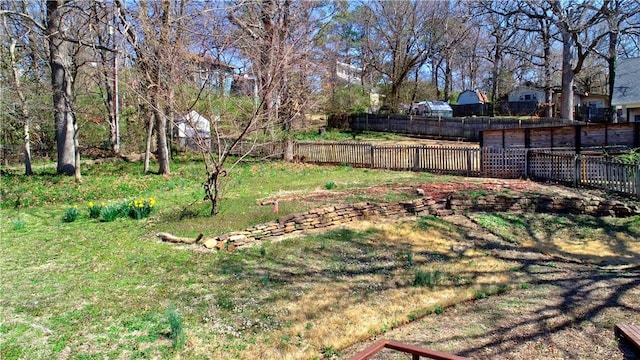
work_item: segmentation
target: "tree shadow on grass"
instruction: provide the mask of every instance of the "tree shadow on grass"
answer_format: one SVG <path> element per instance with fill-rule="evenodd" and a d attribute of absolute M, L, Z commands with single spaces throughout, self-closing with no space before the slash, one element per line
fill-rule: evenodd
<path fill-rule="evenodd" d="M 210 292 L 219 297 L 222 290 L 228 296 L 221 300 L 213 300 L 211 306 L 215 307 L 218 302 L 230 308 L 220 310 L 219 316 L 239 317 L 237 309 L 243 309 L 242 316 L 273 319 L 279 316 L 278 310 L 271 307 L 282 300 L 295 303 L 304 298 L 314 306 L 299 309 L 298 318 L 312 321 L 320 315 L 335 312 L 337 304 L 343 309 L 369 302 L 381 293 L 398 290 L 409 292 L 413 287 L 411 276 L 414 269 L 442 266 L 458 260 L 473 261 L 482 255 L 460 252 L 412 249 L 412 242 L 399 236 L 392 241 L 386 231 L 376 228 L 359 231 L 347 229 L 333 230 L 321 235 L 292 240 L 287 244 L 267 243 L 231 253 L 221 253 L 211 266 L 202 269 L 202 277 L 213 275 Z M 559 300 L 537 308 L 535 313 L 507 324 L 501 323 L 490 329 L 491 336 L 457 334 L 427 343 L 427 347 L 436 347 L 455 341 L 465 344 L 454 350 L 458 354 L 470 357 L 485 353 L 485 348 L 494 347 L 492 356 L 506 355 L 509 350 L 506 344 L 528 342 L 547 341 L 550 334 L 578 326 L 585 321 L 604 324 L 607 310 L 613 308 L 640 313 L 640 307 L 627 299 L 640 288 L 640 273 L 632 268 L 624 270 L 603 268 L 602 257 L 577 254 L 549 247 L 542 251 L 534 247 L 524 248 L 515 242 L 494 235 L 486 238 L 452 223 L 442 228 L 458 241 L 474 244 L 473 249 L 513 265 L 511 270 L 470 270 L 456 275 L 472 279 L 488 276 L 504 276 L 512 278 L 515 272 L 521 280 L 537 288 L 551 287 L 560 289 Z M 606 225 L 612 227 L 610 231 L 636 232 L 628 224 L 612 225 L 597 219 L 576 219 L 566 226 L 579 222 L 584 227 L 600 228 Z M 529 228 L 525 222 L 525 232 L 539 240 L 542 232 L 545 241 L 552 238 L 558 231 L 553 225 L 540 231 L 538 224 Z M 606 264 L 626 265 L 635 258 L 619 259 L 614 255 L 605 257 Z M 437 284 L 436 291 L 457 287 L 453 281 Z M 613 242 L 607 246 L 615 253 L 630 250 Z M 557 350 L 571 356 L 571 350 L 558 343 Z M 369 330 L 369 334 L 379 332 L 379 328 Z M 194 298 L 198 293 L 190 293 L 188 297 Z M 313 292 L 318 287 L 326 291 Z M 262 331 L 258 326 L 251 331 Z"/>
<path fill-rule="evenodd" d="M 632 299 L 640 298 L 640 272 L 637 265 L 640 255 L 629 248 L 626 243 L 610 235 L 628 234 L 637 239 L 638 232 L 627 223 L 617 225 L 599 218 L 564 215 L 569 218 L 568 227 L 578 226 L 595 230 L 603 229 L 612 239 L 605 241 L 607 254 L 578 254 L 566 251 L 552 244 L 558 230 L 556 223 L 541 229 L 539 224 L 525 226 L 525 231 L 533 238 L 545 243 L 544 249 L 523 248 L 512 242 L 499 238 L 493 241 L 480 238 L 472 238 L 478 247 L 490 252 L 494 256 L 505 261 L 519 264 L 518 271 L 536 287 L 557 289 L 557 300 L 535 309 L 535 314 L 528 314 L 507 324 L 503 323 L 478 336 L 454 335 L 429 344 L 429 346 L 459 342 L 464 344 L 455 352 L 459 355 L 478 358 L 478 354 L 494 357 L 509 356 L 512 348 L 500 344 L 538 343 L 554 346 L 558 356 L 576 357 L 571 341 L 559 342 L 551 339 L 552 334 L 577 327 L 586 322 L 607 328 L 613 341 L 613 321 L 640 321 L 640 316 L 629 318 L 607 318 L 609 309 L 617 309 L 627 314 L 640 314 L 640 304 Z M 628 345 L 621 342 L 619 348 L 625 359 L 635 358 Z"/>

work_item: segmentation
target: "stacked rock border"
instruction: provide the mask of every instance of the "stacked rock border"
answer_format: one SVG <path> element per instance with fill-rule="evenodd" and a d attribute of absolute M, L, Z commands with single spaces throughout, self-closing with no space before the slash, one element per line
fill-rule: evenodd
<path fill-rule="evenodd" d="M 379 203 L 363 202 L 352 204 L 341 204 L 313 209 L 307 212 L 288 215 L 271 222 L 255 225 L 244 230 L 232 232 L 215 237 L 203 239 L 201 235 L 196 239 L 175 238 L 171 239 L 158 235 L 165 240 L 192 244 L 196 243 L 208 249 L 225 250 L 229 251 L 256 244 L 257 242 L 277 240 L 285 237 L 303 235 L 311 231 L 338 226 L 353 221 L 383 219 L 397 219 L 414 216 L 444 216 L 475 211 L 494 212 L 580 214 L 595 216 L 603 216 L 626 217 L 640 214 L 640 207 L 614 200 L 598 199 L 587 199 L 571 197 L 560 197 L 544 195 L 504 194 L 491 194 L 479 196 L 473 196 L 461 194 L 453 194 L 445 198 L 436 199 L 429 197 L 395 203 Z"/>

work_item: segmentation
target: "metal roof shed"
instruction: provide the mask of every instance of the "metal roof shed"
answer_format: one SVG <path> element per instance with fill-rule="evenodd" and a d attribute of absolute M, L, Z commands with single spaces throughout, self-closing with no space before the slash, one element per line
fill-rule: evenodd
<path fill-rule="evenodd" d="M 447 102 L 441 101 L 424 101 L 420 103 L 419 102 L 422 115 L 426 116 L 437 117 L 453 117 L 453 111 L 451 107 Z"/>

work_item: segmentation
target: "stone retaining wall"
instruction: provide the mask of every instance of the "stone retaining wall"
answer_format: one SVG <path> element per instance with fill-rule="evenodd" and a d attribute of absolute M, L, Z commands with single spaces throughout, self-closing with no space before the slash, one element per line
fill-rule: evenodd
<path fill-rule="evenodd" d="M 272 222 L 256 225 L 246 229 L 203 240 L 202 245 L 210 249 L 232 250 L 252 244 L 258 241 L 305 233 L 306 231 L 330 227 L 353 221 L 380 218 L 394 219 L 411 216 L 422 216 L 426 215 L 443 216 L 463 213 L 471 211 L 506 212 L 529 212 L 583 214 L 595 216 L 606 216 L 625 217 L 640 214 L 640 210 L 638 206 L 610 200 L 541 196 L 530 196 L 506 194 L 491 194 L 483 196 L 475 197 L 459 195 L 452 195 L 446 198 L 436 199 L 425 197 L 415 200 L 396 203 L 372 203 L 366 202 L 322 207 L 303 213 L 289 215 Z"/>

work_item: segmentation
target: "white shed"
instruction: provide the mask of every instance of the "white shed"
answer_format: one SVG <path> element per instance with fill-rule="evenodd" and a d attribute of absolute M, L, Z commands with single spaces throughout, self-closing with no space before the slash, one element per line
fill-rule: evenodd
<path fill-rule="evenodd" d="M 183 149 L 188 148 L 193 149 L 197 149 L 204 145 L 208 149 L 210 144 L 211 132 L 211 124 L 209 120 L 194 110 L 177 120 L 174 130 L 174 133 L 177 138 L 180 148 Z"/>

